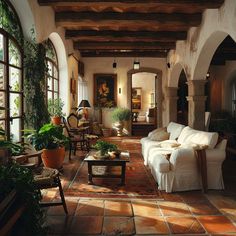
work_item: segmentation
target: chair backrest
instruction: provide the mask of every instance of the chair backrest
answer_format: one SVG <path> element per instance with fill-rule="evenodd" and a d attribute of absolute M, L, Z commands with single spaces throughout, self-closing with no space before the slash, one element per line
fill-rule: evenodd
<path fill-rule="evenodd" d="M 205 131 L 209 131 L 209 127 L 210 123 L 211 113 L 209 112 L 205 112 Z"/>
<path fill-rule="evenodd" d="M 65 117 L 62 117 L 63 124 L 65 129 L 66 129 L 68 136 L 71 137 L 72 136 L 70 130 L 69 126 L 68 125 L 67 121 Z"/>
<path fill-rule="evenodd" d="M 76 114 L 72 113 L 67 117 L 67 122 L 69 126 L 73 128 L 77 128 L 78 126 L 79 118 Z"/>

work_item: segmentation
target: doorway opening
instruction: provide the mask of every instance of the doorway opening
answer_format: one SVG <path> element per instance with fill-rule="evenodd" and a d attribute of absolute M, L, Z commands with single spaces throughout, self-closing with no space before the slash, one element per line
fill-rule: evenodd
<path fill-rule="evenodd" d="M 188 125 L 188 103 L 187 99 L 188 93 L 187 78 L 185 74 L 184 70 L 182 70 L 179 78 L 178 87 L 178 91 L 177 96 L 178 94 L 177 107 L 177 122 L 184 125 Z"/>

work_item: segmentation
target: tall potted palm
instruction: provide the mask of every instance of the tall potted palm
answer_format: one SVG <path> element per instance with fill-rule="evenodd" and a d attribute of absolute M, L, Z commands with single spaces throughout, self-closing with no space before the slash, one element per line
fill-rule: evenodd
<path fill-rule="evenodd" d="M 47 167 L 58 169 L 60 169 L 64 160 L 65 154 L 65 147 L 68 143 L 68 138 L 64 135 L 63 134 L 63 128 L 60 126 L 55 125 L 51 124 L 45 124 L 38 130 L 40 131 L 26 131 L 26 134 L 27 138 L 37 151 L 42 150 L 42 155 L 41 155 L 43 163 Z"/>
<path fill-rule="evenodd" d="M 117 130 L 117 136 L 123 136 L 124 121 L 127 121 L 131 119 L 131 113 L 130 109 L 126 108 L 115 108 L 112 113 L 112 119 L 115 123 L 115 126 Z"/>

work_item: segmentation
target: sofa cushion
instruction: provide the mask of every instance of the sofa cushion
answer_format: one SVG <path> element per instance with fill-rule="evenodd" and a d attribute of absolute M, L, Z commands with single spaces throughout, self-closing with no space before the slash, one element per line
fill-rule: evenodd
<path fill-rule="evenodd" d="M 170 135 L 169 139 L 172 140 L 176 140 L 179 136 L 181 132 L 185 126 L 184 125 L 173 122 L 170 122 L 167 127 L 167 132 L 171 134 Z"/>
<path fill-rule="evenodd" d="M 188 143 L 204 145 L 208 146 L 209 149 L 213 149 L 215 146 L 217 142 L 218 138 L 218 133 L 214 132 L 209 132 L 201 131 L 193 129 L 188 126 L 182 130 L 182 131 L 178 139 L 178 142 L 182 144 L 188 144 Z"/>
<path fill-rule="evenodd" d="M 159 141 L 168 140 L 170 135 L 169 133 L 166 132 L 168 131 L 162 130 L 158 132 L 155 132 L 155 133 L 151 135 L 150 139 L 153 141 Z"/>
<path fill-rule="evenodd" d="M 156 133 L 160 132 L 164 130 L 165 131 L 167 131 L 167 127 L 163 127 L 155 129 L 153 131 L 149 132 L 148 137 L 150 138 Z"/>

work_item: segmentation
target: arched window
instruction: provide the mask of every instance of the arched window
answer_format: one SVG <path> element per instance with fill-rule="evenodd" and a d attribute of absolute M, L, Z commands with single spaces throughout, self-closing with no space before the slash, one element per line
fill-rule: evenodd
<path fill-rule="evenodd" d="M 23 128 L 23 62 L 22 58 L 23 50 L 23 36 L 21 26 L 17 15 L 14 9 L 11 4 L 7 1 L 1 0 L 0 3 L 0 127 L 5 130 L 8 139 L 12 138 L 15 141 L 20 141 L 22 136 L 21 131 Z"/>
<path fill-rule="evenodd" d="M 54 47 L 51 41 L 49 39 L 46 44 L 46 49 L 47 47 L 46 54 L 46 58 L 48 67 L 47 84 L 47 99 L 55 99 L 59 98 L 59 81 L 58 64 L 57 55 Z"/>

